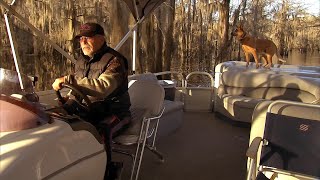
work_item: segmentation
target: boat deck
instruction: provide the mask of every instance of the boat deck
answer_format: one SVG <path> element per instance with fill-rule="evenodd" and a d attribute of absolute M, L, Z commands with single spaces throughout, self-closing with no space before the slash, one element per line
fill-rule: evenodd
<path fill-rule="evenodd" d="M 143 159 L 139 179 L 146 180 L 204 180 L 210 180 L 214 179 L 221 180 L 226 180 L 245 179 L 246 169 L 246 158 L 245 154 L 249 141 L 249 133 L 250 129 L 248 125 L 240 124 L 234 124 L 227 120 L 223 120 L 218 116 L 213 113 L 197 112 L 184 112 L 184 125 L 175 132 L 168 136 L 160 138 L 157 142 L 157 149 L 165 156 L 165 163 L 160 163 L 155 155 L 146 150 Z M 113 160 L 118 161 L 124 160 L 125 163 L 121 179 L 130 179 L 130 166 L 131 164 L 129 156 L 119 155 L 115 155 Z M 161 121 L 159 127 L 161 129 Z"/>

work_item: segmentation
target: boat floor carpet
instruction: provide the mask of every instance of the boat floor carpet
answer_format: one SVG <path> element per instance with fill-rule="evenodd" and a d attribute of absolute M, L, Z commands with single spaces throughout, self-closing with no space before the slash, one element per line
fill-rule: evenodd
<path fill-rule="evenodd" d="M 223 120 L 218 116 L 213 113 L 185 112 L 183 125 L 176 131 L 168 136 L 162 137 L 156 142 L 157 149 L 163 154 L 165 159 L 164 163 L 160 162 L 155 155 L 146 149 L 142 162 L 139 178 L 141 180 L 241 180 L 245 179 L 246 171 L 246 150 L 248 146 L 250 128 L 236 125 L 227 120 Z M 124 161 L 124 168 L 120 178 L 123 180 L 130 179 L 131 163 L 131 157 L 114 153 L 114 161 Z M 161 121 L 159 127 L 161 129 Z"/>

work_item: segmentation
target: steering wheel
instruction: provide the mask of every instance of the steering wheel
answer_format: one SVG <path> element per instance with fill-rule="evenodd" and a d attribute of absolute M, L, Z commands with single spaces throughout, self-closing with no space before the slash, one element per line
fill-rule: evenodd
<path fill-rule="evenodd" d="M 90 105 L 92 104 L 91 100 L 87 97 L 88 96 L 84 94 L 80 91 L 74 86 L 70 84 L 63 83 L 61 84 L 62 88 L 60 89 L 67 88 L 71 90 L 81 97 L 84 101 L 85 102 L 79 102 L 77 99 L 76 101 L 82 106 L 86 109 L 89 110 Z M 59 90 L 55 92 L 57 93 L 56 94 L 59 101 L 63 104 L 67 103 L 66 102 L 66 101 L 62 96 L 60 92 L 60 90 Z"/>

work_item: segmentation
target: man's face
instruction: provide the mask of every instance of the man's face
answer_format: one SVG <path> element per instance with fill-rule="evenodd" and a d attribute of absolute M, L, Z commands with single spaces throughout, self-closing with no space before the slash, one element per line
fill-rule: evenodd
<path fill-rule="evenodd" d="M 104 43 L 104 37 L 101 35 L 94 35 L 96 36 L 88 37 L 84 36 L 80 37 L 80 45 L 82 50 L 84 54 L 84 55 L 91 57 L 101 48 Z"/>

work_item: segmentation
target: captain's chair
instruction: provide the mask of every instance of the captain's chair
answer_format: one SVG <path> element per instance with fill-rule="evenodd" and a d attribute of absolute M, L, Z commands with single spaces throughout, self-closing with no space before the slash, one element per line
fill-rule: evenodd
<path fill-rule="evenodd" d="M 164 161 L 163 156 L 156 150 L 155 143 L 160 117 L 162 116 L 164 110 L 163 106 L 164 98 L 165 93 L 163 87 L 156 82 L 144 81 L 138 81 L 134 80 L 129 83 L 129 89 L 128 91 L 130 95 L 131 105 L 132 121 L 129 128 L 113 139 L 115 144 L 127 146 L 136 145 L 136 150 L 135 154 L 130 154 L 129 152 L 118 149 L 113 149 L 113 151 L 129 155 L 133 158 L 133 162 L 131 175 L 130 179 L 138 179 L 139 172 L 142 159 L 144 152 L 145 147 L 150 150 L 158 156 L 162 162 Z"/>
<path fill-rule="evenodd" d="M 267 101 L 258 104 L 255 109 L 253 116 L 253 121 L 250 134 L 250 146 L 247 152 L 248 160 L 248 169 L 247 180 L 254 179 L 258 179 L 262 180 L 269 179 L 298 180 L 297 179 L 320 179 L 320 168 L 319 164 L 320 160 L 320 143 L 319 139 L 320 133 L 320 105 L 302 103 L 298 102 L 286 101 L 279 100 L 271 103 Z"/>

